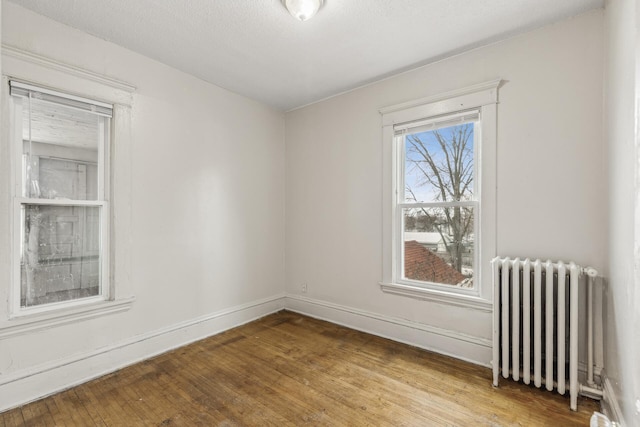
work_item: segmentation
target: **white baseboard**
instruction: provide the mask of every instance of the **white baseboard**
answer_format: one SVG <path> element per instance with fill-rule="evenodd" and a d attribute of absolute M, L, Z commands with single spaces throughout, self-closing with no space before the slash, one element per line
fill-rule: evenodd
<path fill-rule="evenodd" d="M 109 346 L 64 358 L 16 372 L 0 376 L 0 412 L 13 408 L 80 384 L 138 362 L 238 326 L 283 309 L 285 305 L 284 294 L 226 309 L 128 339 Z"/>
<path fill-rule="evenodd" d="M 341 325 L 364 332 L 432 351 L 483 366 L 489 367 L 492 355 L 492 340 L 475 337 L 455 331 L 366 311 L 288 293 L 285 300 L 285 309 Z"/>
<path fill-rule="evenodd" d="M 612 385 L 610 379 L 606 376 L 606 372 L 603 372 L 602 376 L 603 380 L 603 397 L 601 401 L 602 412 L 612 421 L 616 421 L 620 426 L 624 427 L 626 425 L 622 411 L 619 405 L 619 400 L 615 390 Z"/>

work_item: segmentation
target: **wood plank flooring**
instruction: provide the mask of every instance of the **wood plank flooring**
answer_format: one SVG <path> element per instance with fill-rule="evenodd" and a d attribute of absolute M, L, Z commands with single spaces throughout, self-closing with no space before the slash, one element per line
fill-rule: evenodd
<path fill-rule="evenodd" d="M 569 398 L 504 380 L 498 388 L 493 388 L 489 369 L 286 311 L 282 311 L 251 323 L 162 355 L 25 406 L 0 414 L 0 426 L 296 426 L 307 425 L 354 426 L 587 426 L 592 412 L 599 409 L 596 401 L 580 398 L 578 412 L 569 411 Z"/>

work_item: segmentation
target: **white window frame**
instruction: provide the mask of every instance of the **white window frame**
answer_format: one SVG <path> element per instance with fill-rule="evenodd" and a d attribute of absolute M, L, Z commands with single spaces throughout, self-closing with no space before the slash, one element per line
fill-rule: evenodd
<path fill-rule="evenodd" d="M 102 229 L 109 241 L 109 248 L 105 255 L 109 263 L 102 273 L 108 278 L 103 283 L 103 297 L 78 299 L 56 305 L 55 309 L 31 310 L 16 314 L 15 303 L 16 263 L 19 271 L 20 254 L 14 244 L 0 246 L 0 301 L 5 301 L 0 307 L 0 339 L 110 314 L 122 312 L 130 309 L 135 300 L 132 278 L 132 221 L 131 212 L 132 198 L 131 187 L 132 165 L 131 116 L 134 86 L 116 79 L 87 70 L 65 64 L 53 59 L 14 47 L 2 46 L 2 58 L 3 72 L 0 90 L 0 117 L 2 121 L 0 136 L 0 180 L 8 184 L 0 186 L 0 241 L 17 242 L 15 225 L 20 213 L 14 209 L 14 196 L 21 193 L 16 187 L 22 165 L 16 161 L 19 156 L 11 135 L 13 123 L 10 116 L 9 80 L 15 80 L 78 97 L 113 105 L 113 116 L 111 124 L 109 155 L 110 159 L 108 179 L 104 183 L 107 190 L 103 217 L 110 219 L 110 227 Z"/>
<path fill-rule="evenodd" d="M 99 133 L 101 139 L 98 152 L 97 179 L 98 187 L 96 200 L 77 200 L 34 198 L 23 195 L 25 175 L 21 167 L 16 166 L 23 164 L 23 125 L 22 121 L 25 96 L 12 95 L 10 90 L 10 103 L 9 120 L 11 124 L 9 138 L 13 146 L 15 167 L 11 186 L 13 190 L 13 250 L 17 259 L 13 258 L 13 281 L 10 292 L 10 317 L 15 318 L 110 300 L 111 287 L 109 283 L 110 224 L 109 187 L 111 171 L 110 161 L 112 105 L 10 79 L 9 87 L 33 93 L 43 93 L 62 99 L 74 101 L 108 110 L 109 128 L 102 126 Z M 27 307 L 21 307 L 21 258 L 24 228 L 23 219 L 21 213 L 22 207 L 27 205 L 46 206 L 58 206 L 95 207 L 100 209 L 100 293 L 94 296 Z M 106 112 L 99 115 L 107 116 Z"/>
<path fill-rule="evenodd" d="M 473 154 L 474 170 L 472 200 L 466 201 L 424 202 L 407 202 L 405 193 L 406 183 L 406 148 L 405 135 L 419 132 L 431 124 L 436 125 L 443 122 L 449 122 L 457 116 L 469 116 L 475 113 L 480 116 L 479 108 L 462 112 L 435 117 L 394 127 L 395 161 L 397 171 L 395 190 L 394 234 L 395 238 L 394 283 L 446 291 L 450 290 L 456 293 L 471 295 L 477 295 L 475 286 L 471 289 L 458 287 L 451 289 L 451 285 L 434 283 L 414 280 L 407 278 L 402 274 L 404 263 L 404 241 L 403 237 L 404 221 L 403 210 L 410 208 L 440 208 L 467 207 L 473 209 L 474 221 L 474 236 L 478 236 L 479 230 L 478 218 L 480 194 L 479 177 L 479 170 L 476 166 L 480 147 L 479 143 L 481 131 L 481 116 L 474 123 L 474 131 Z M 474 238 L 474 258 L 473 263 L 474 267 L 478 265 L 478 240 Z M 447 128 L 453 124 L 446 124 Z"/>
<path fill-rule="evenodd" d="M 501 83 L 500 79 L 381 109 L 382 121 L 383 159 L 383 266 L 381 286 L 383 292 L 485 311 L 490 311 L 492 307 L 492 294 L 490 261 L 496 254 L 496 149 L 498 88 Z M 480 132 L 475 138 L 480 140 L 480 144 L 474 144 L 475 191 L 478 198 L 474 201 L 476 261 L 474 268 L 474 287 L 470 289 L 402 279 L 402 211 L 404 195 L 404 151 L 398 142 L 395 129 L 402 124 L 432 119 L 469 110 L 479 110 L 480 120 L 475 130 Z M 440 203 L 427 203 L 434 206 Z"/>

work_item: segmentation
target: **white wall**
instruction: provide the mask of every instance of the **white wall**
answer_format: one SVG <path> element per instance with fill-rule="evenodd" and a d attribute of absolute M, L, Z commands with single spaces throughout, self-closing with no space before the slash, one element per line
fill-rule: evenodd
<path fill-rule="evenodd" d="M 605 140 L 608 144 L 609 214 L 609 231 L 607 267 L 609 283 L 605 301 L 605 372 L 607 377 L 605 407 L 616 419 L 624 418 L 628 425 L 640 425 L 640 304 L 640 292 L 637 287 L 640 282 L 640 222 L 637 209 L 640 197 L 638 158 L 638 133 L 637 129 L 639 77 L 638 72 L 638 15 L 640 8 L 637 0 L 611 0 L 606 3 L 606 41 L 607 57 L 605 75 Z"/>
<path fill-rule="evenodd" d="M 282 113 L 254 101 L 224 90 L 127 50 L 55 22 L 8 2 L 2 1 L 2 42 L 71 65 L 120 79 L 137 87 L 133 97 L 132 118 L 132 246 L 131 275 L 136 300 L 129 311 L 8 338 L 0 342 L 0 377 L 11 377 L 16 381 L 0 386 L 0 410 L 20 398 L 29 399 L 29 391 L 47 393 L 56 388 L 114 368 L 118 365 L 217 331 L 281 307 L 284 278 L 284 118 Z M 62 364 L 72 361 L 72 370 L 55 378 L 45 377 L 57 370 L 56 360 Z M 2 228 L 6 229 L 9 198 L 1 197 Z M 4 258 L 0 263 L 0 283 L 8 284 L 8 264 Z M 20 386 L 27 376 L 41 371 L 30 385 Z M 1 178 L 5 196 L 8 177 L 3 170 Z M 104 349 L 119 347 L 111 354 L 97 355 Z M 180 326 L 191 325 L 192 330 L 170 331 Z M 148 342 L 134 345 L 138 337 L 149 338 Z M 7 301 L 2 301 L 2 314 L 6 315 Z"/>
<path fill-rule="evenodd" d="M 382 149 L 380 108 L 500 78 L 506 81 L 499 91 L 497 154 L 497 253 L 504 256 L 537 257 L 571 260 L 585 266 L 603 268 L 606 244 L 606 189 L 602 142 L 603 12 L 595 11 L 508 40 L 456 56 L 286 114 L 286 228 L 287 292 L 308 312 L 337 317 L 341 322 L 488 365 L 490 360 L 491 314 L 385 294 L 380 289 L 382 255 Z M 381 319 L 419 331 L 401 337 L 375 323 Z M 301 293 L 301 283 L 308 283 L 308 293 Z M 455 339 L 442 341 L 442 335 Z"/>

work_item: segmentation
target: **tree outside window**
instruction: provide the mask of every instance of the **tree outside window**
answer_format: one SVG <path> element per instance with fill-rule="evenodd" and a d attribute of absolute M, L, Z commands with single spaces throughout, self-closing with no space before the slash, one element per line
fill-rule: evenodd
<path fill-rule="evenodd" d="M 402 146 L 404 153 L 404 199 L 401 203 L 403 210 L 403 222 L 405 278 L 410 280 L 427 281 L 464 287 L 473 287 L 473 275 L 475 255 L 475 243 L 474 222 L 476 211 L 474 157 L 476 120 L 436 126 L 431 129 L 420 129 L 404 135 Z M 415 250 L 408 251 L 408 242 L 416 242 L 431 252 L 416 259 Z M 409 264 L 417 262 L 430 265 L 419 274 Z M 442 262 L 430 261 L 435 254 Z"/>

